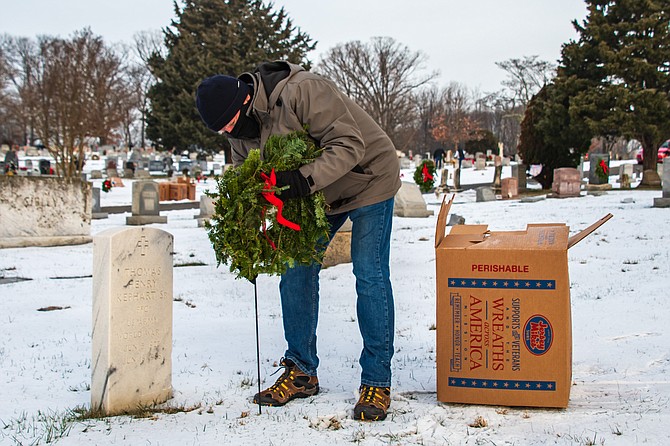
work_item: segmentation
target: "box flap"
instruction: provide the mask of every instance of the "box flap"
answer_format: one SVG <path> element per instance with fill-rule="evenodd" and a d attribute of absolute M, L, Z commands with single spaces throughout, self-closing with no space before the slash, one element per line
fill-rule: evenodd
<path fill-rule="evenodd" d="M 598 228 L 599 227 L 613 217 L 613 214 L 609 213 L 602 218 L 588 227 L 576 234 L 568 238 L 568 249 L 576 244 Z"/>
<path fill-rule="evenodd" d="M 436 227 L 435 238 L 435 247 L 436 249 L 445 237 L 446 221 L 447 216 L 451 206 L 455 197 L 455 194 L 452 194 L 451 198 L 447 203 L 446 200 L 447 196 L 445 195 L 442 202 L 438 216 Z"/>
<path fill-rule="evenodd" d="M 488 232 L 488 225 L 456 225 L 451 228 L 450 235 L 454 235 L 475 234 L 480 235 L 484 234 Z"/>

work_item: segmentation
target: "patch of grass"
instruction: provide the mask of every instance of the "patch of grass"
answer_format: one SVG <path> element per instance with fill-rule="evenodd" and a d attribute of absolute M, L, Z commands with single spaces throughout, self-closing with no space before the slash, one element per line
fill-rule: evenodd
<path fill-rule="evenodd" d="M 62 412 L 49 411 L 45 412 L 39 411 L 34 415 L 30 417 L 24 412 L 18 418 L 9 420 L 9 422 L 1 421 L 0 439 L 4 438 L 8 438 L 18 445 L 28 445 L 47 444 L 54 443 L 60 439 L 69 435 L 69 433 L 77 419 L 77 415 L 75 410 L 69 410 Z"/>
<path fill-rule="evenodd" d="M 469 424 L 470 427 L 477 428 L 484 428 L 488 426 L 488 423 L 486 419 L 481 416 L 477 416 L 474 421 L 473 423 Z"/>
<path fill-rule="evenodd" d="M 92 420 L 109 418 L 111 416 L 128 416 L 137 419 L 157 419 L 157 415 L 164 414 L 170 415 L 180 413 L 188 413 L 202 408 L 202 403 L 199 403 L 189 406 L 180 405 L 176 406 L 159 406 L 141 405 L 131 410 L 124 411 L 121 413 L 113 415 L 109 415 L 95 408 L 95 410 L 88 408 L 74 409 L 78 415 L 76 421 Z"/>

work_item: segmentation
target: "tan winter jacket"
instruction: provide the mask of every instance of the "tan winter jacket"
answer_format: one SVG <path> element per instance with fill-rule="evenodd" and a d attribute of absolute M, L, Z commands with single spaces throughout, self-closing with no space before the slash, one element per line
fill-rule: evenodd
<path fill-rule="evenodd" d="M 392 142 L 385 133 L 366 112 L 340 91 L 332 82 L 297 65 L 285 62 L 272 62 L 261 65 L 254 73 L 245 73 L 239 78 L 253 86 L 254 96 L 248 114 L 255 116 L 260 124 L 260 141 L 247 141 L 230 138 L 235 166 L 241 164 L 252 149 L 264 146 L 270 135 L 302 130 L 307 125 L 311 136 L 324 148 L 322 155 L 313 162 L 300 168 L 301 173 L 307 178 L 311 177 L 311 192 L 322 190 L 330 207 L 328 213 L 335 214 L 378 203 L 394 196 L 400 187 L 399 162 Z"/>

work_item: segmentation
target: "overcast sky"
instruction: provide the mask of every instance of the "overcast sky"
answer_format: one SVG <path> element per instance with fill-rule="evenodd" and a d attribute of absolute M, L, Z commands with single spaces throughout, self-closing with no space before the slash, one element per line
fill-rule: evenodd
<path fill-rule="evenodd" d="M 338 44 L 354 40 L 366 42 L 375 36 L 389 36 L 413 51 L 421 51 L 427 56 L 426 71 L 439 71 L 438 85 L 443 86 L 454 80 L 482 93 L 500 90 L 505 74 L 494 62 L 536 54 L 540 59 L 554 62 L 559 59 L 562 44 L 577 37 L 571 22 L 574 18 L 581 22 L 587 15 L 584 0 L 338 0 L 334 1 L 304 0 L 275 0 L 274 7 L 284 6 L 294 23 L 318 42 L 316 50 L 308 56 L 316 63 L 321 54 Z M 0 32 L 16 36 L 34 37 L 40 34 L 68 37 L 75 31 L 89 26 L 95 34 L 101 35 L 109 42 L 131 42 L 134 34 L 140 31 L 157 30 L 169 25 L 174 16 L 172 0 L 0 0 Z"/>

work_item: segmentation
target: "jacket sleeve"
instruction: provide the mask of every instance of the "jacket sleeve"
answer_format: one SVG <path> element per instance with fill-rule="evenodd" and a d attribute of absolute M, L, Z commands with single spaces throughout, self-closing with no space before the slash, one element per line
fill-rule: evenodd
<path fill-rule="evenodd" d="M 364 140 L 359 127 L 352 113 L 353 102 L 345 96 L 328 80 L 315 76 L 311 76 L 298 82 L 293 101 L 293 108 L 300 123 L 307 126 L 309 134 L 316 139 L 324 150 L 321 156 L 313 162 L 300 168 L 301 173 L 307 178 L 311 177 L 311 192 L 317 191 L 331 184 L 343 176 L 356 166 L 363 157 L 365 152 Z"/>

